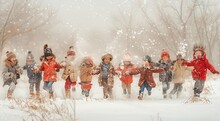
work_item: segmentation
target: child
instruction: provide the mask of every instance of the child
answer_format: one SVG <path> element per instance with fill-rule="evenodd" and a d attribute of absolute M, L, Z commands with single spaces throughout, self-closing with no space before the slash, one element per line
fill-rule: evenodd
<path fill-rule="evenodd" d="M 49 98 L 53 98 L 53 91 L 52 86 L 54 82 L 56 82 L 57 77 L 56 70 L 62 68 L 62 66 L 55 61 L 55 56 L 52 52 L 51 48 L 47 48 L 49 47 L 46 45 L 44 47 L 44 54 L 41 66 L 40 65 L 39 71 L 44 71 L 44 77 L 43 75 L 44 84 L 43 89 L 49 92 Z"/>
<path fill-rule="evenodd" d="M 29 93 L 32 99 L 35 96 L 34 89 L 35 86 L 36 95 L 38 99 L 40 95 L 40 83 L 42 79 L 42 74 L 41 72 L 37 72 L 38 67 L 37 66 L 34 60 L 34 58 L 31 52 L 32 51 L 29 51 L 26 59 L 26 65 L 22 68 L 27 70 L 27 75 L 29 79 L 29 85 L 30 83 L 29 89 Z"/>
<path fill-rule="evenodd" d="M 65 85 L 65 90 L 66 98 L 70 98 L 70 90 L 72 87 L 72 91 L 75 91 L 75 87 L 77 80 L 77 73 L 73 62 L 75 58 L 75 51 L 73 50 L 73 46 L 70 46 L 68 52 L 67 50 L 67 55 L 65 63 L 64 67 L 65 66 L 62 76 L 62 79 L 66 80 Z"/>
<path fill-rule="evenodd" d="M 135 71 L 131 73 L 136 74 L 140 73 L 140 78 L 138 84 L 139 88 L 140 87 L 138 99 L 140 100 L 144 99 L 143 98 L 144 89 L 146 88 L 148 92 L 148 95 L 151 95 L 151 92 L 152 88 L 156 87 L 156 83 L 154 81 L 153 77 L 153 73 L 160 73 L 164 71 L 164 69 L 163 68 L 155 69 L 153 66 L 152 60 L 150 56 L 146 55 L 145 57 L 144 55 L 143 62 L 144 60 L 144 65 L 137 70 L 135 73 Z"/>
<path fill-rule="evenodd" d="M 91 57 L 87 56 L 88 57 L 85 57 L 80 65 L 80 77 L 81 83 L 80 81 L 82 91 L 82 95 L 85 95 L 87 98 L 89 95 L 89 93 L 92 85 L 91 83 L 92 79 L 92 75 L 93 71 L 96 67 Z"/>
<path fill-rule="evenodd" d="M 131 85 L 133 81 L 133 76 L 128 73 L 132 71 L 136 68 L 135 67 L 131 62 L 131 59 L 130 54 L 126 53 L 123 57 L 123 63 L 119 65 L 119 68 L 118 66 L 116 70 L 118 74 L 119 73 L 121 74 L 119 74 L 120 76 L 119 77 L 122 83 L 123 94 L 126 95 L 127 93 L 129 98 L 131 95 Z"/>
<path fill-rule="evenodd" d="M 193 60 L 190 62 L 185 61 L 184 60 L 183 65 L 195 67 L 194 68 L 192 71 L 192 76 L 195 81 L 194 90 L 194 97 L 200 97 L 200 95 L 203 90 L 206 79 L 207 71 L 207 69 L 211 71 L 214 74 L 219 74 L 219 72 L 211 65 L 206 57 L 206 54 L 204 50 L 204 47 L 200 45 L 195 45 L 193 49 L 194 53 L 193 54 Z"/>
<path fill-rule="evenodd" d="M 163 96 L 164 99 L 168 98 L 167 97 L 167 91 L 168 91 L 170 87 L 170 83 L 172 79 L 172 71 L 170 69 L 171 65 L 172 67 L 172 62 L 171 62 L 169 53 L 165 50 L 163 50 L 161 54 L 161 58 L 159 62 L 154 65 L 157 67 L 163 68 L 166 70 L 164 71 L 163 72 L 159 74 L 159 81 L 162 82 Z"/>
<path fill-rule="evenodd" d="M 112 90 L 114 83 L 114 79 L 113 77 L 115 74 L 114 66 L 111 63 L 111 62 L 113 58 L 114 57 L 110 54 L 108 53 L 104 55 L 103 55 L 101 59 L 102 59 L 102 61 L 97 69 L 97 72 L 94 74 L 100 74 L 99 77 L 99 86 L 103 86 L 103 95 L 106 100 L 109 96 L 112 100 L 113 97 Z"/>
<path fill-rule="evenodd" d="M 178 99 L 181 93 L 183 88 L 182 86 L 185 80 L 184 81 L 184 76 L 185 72 L 187 69 L 187 67 L 182 65 L 182 64 L 184 60 L 181 54 L 178 54 L 177 57 L 176 61 L 174 63 L 173 70 L 172 68 L 173 74 L 173 78 L 172 82 L 174 83 L 174 87 L 170 93 L 169 96 L 171 99 L 172 97 L 175 93 L 177 93 L 177 97 Z"/>
<path fill-rule="evenodd" d="M 13 52 L 7 51 L 6 54 L 7 58 L 4 60 L 4 64 L 5 66 L 3 70 L 3 79 L 4 83 L 3 86 L 8 85 L 9 87 L 7 94 L 7 98 L 12 98 L 12 95 L 16 87 L 17 82 L 17 78 L 18 79 L 20 78 L 20 74 L 22 74 L 22 68 L 19 67 L 18 62 L 16 56 Z"/>

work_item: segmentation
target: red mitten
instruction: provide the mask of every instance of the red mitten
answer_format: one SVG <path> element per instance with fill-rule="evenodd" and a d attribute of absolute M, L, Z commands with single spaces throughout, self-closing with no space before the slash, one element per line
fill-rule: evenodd
<path fill-rule="evenodd" d="M 174 66 L 171 66 L 170 69 L 172 72 L 174 70 Z"/>
<path fill-rule="evenodd" d="M 214 74 L 220 74 L 219 72 L 215 70 L 213 73 Z"/>

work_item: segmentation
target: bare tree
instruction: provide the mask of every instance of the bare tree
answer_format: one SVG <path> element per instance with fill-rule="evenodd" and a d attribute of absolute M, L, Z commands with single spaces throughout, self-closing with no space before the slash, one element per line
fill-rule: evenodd
<path fill-rule="evenodd" d="M 0 15 L 2 18 L 0 22 L 0 51 L 1 53 L 3 49 L 7 42 L 9 42 L 13 37 L 20 36 L 24 35 L 30 32 L 32 32 L 41 27 L 45 25 L 47 25 L 51 18 L 55 15 L 52 9 L 48 9 L 47 7 L 43 7 L 34 1 L 28 0 L 29 1 L 25 0 L 20 1 L 10 0 L 12 1 L 8 1 L 7 0 L 8 4 L 0 4 L 0 7 L 5 9 L 4 10 L 0 12 Z"/>

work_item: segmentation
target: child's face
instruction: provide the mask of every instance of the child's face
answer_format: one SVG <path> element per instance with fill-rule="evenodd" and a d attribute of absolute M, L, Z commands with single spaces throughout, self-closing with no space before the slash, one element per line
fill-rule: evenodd
<path fill-rule="evenodd" d="M 10 60 L 14 66 L 17 62 L 17 59 L 14 57 L 10 59 Z"/>
<path fill-rule="evenodd" d="M 183 62 L 183 60 L 181 59 L 177 59 L 177 63 L 180 64 L 184 63 Z"/>
<path fill-rule="evenodd" d="M 129 65 L 130 63 L 130 61 L 123 61 L 124 65 Z"/>
<path fill-rule="evenodd" d="M 196 59 L 197 58 L 201 58 L 202 56 L 202 52 L 200 51 L 196 51 L 195 54 Z"/>
<path fill-rule="evenodd" d="M 104 58 L 104 62 L 105 64 L 109 64 L 110 62 L 110 58 Z"/>
<path fill-rule="evenodd" d="M 46 56 L 47 60 L 52 60 L 53 56 L 47 56 L 47 58 Z"/>
<path fill-rule="evenodd" d="M 27 60 L 27 65 L 31 65 L 33 61 L 31 60 Z"/>
<path fill-rule="evenodd" d="M 147 66 L 151 65 L 150 64 L 148 61 L 144 61 L 144 65 Z"/>
<path fill-rule="evenodd" d="M 169 60 L 168 56 L 165 56 L 161 59 L 165 62 L 167 62 Z"/>

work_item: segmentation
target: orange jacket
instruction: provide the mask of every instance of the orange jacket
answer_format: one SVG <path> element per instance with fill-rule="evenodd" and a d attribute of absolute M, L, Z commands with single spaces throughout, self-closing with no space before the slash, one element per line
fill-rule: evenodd
<path fill-rule="evenodd" d="M 44 71 L 43 80 L 46 81 L 51 81 L 55 82 L 57 78 L 56 69 L 59 69 L 63 67 L 59 64 L 53 59 L 54 60 L 47 61 L 43 60 L 43 61 L 40 68 L 39 67 L 39 71 Z"/>

